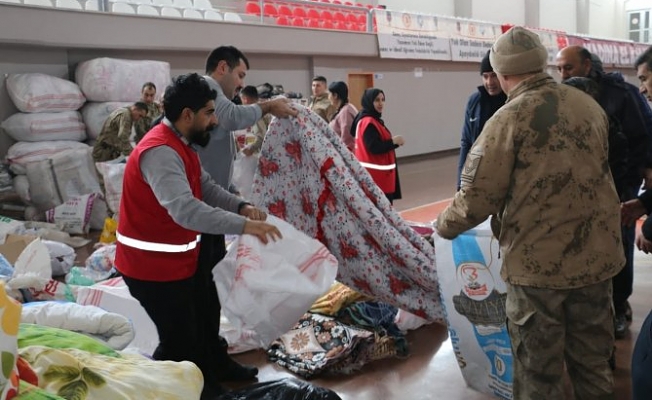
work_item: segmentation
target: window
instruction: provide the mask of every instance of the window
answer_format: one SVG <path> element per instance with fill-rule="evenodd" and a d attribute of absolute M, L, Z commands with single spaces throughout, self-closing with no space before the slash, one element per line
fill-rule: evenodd
<path fill-rule="evenodd" d="M 646 43 L 650 43 L 650 18 L 651 10 L 638 10 L 628 12 L 628 25 L 629 39 L 637 42 Z"/>

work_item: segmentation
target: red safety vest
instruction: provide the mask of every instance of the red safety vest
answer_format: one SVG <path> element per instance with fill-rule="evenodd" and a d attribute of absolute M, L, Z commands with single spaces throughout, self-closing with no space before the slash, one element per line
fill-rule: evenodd
<path fill-rule="evenodd" d="M 138 144 L 129 157 L 125 170 L 117 233 L 117 243 L 115 263 L 116 268 L 124 275 L 131 278 L 150 281 L 171 281 L 185 279 L 194 275 L 197 267 L 200 235 L 197 231 L 189 230 L 175 223 L 165 208 L 160 205 L 151 188 L 143 178 L 140 168 L 140 157 L 146 150 L 159 146 L 166 145 L 176 151 L 183 161 L 187 178 L 193 194 L 198 199 L 202 200 L 201 181 L 201 165 L 196 152 L 182 141 L 167 125 L 161 123 L 151 130 Z"/>
<path fill-rule="evenodd" d="M 367 169 L 375 182 L 385 194 L 395 193 L 396 181 L 396 160 L 394 150 L 380 154 L 373 154 L 368 151 L 364 143 L 363 135 L 366 129 L 369 124 L 374 125 L 380 134 L 381 140 L 391 140 L 392 136 L 390 132 L 387 128 L 372 117 L 363 117 L 358 123 L 356 129 L 355 147 L 354 152 L 361 165 Z"/>

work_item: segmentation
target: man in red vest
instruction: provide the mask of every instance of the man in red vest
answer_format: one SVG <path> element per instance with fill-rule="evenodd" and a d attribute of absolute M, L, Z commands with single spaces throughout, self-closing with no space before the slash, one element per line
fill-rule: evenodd
<path fill-rule="evenodd" d="M 156 325 L 159 336 L 159 344 L 153 355 L 155 360 L 192 361 L 201 369 L 205 381 L 202 399 L 214 398 L 224 391 L 218 382 L 227 377 L 237 379 L 254 377 L 257 372 L 253 367 L 242 366 L 227 356 L 219 344 L 218 333 L 213 323 L 215 306 L 212 302 L 219 301 L 211 292 L 216 289 L 211 275 L 198 267 L 201 233 L 220 234 L 253 234 L 265 243 L 282 237 L 276 226 L 264 222 L 266 214 L 213 182 L 201 165 L 195 146 L 205 146 L 210 139 L 209 133 L 217 124 L 215 112 L 216 91 L 211 89 L 205 79 L 197 74 L 187 74 L 176 78 L 166 90 L 164 99 L 165 119 L 140 141 L 129 157 L 125 171 L 117 234 L 116 267 L 122 274 L 132 296 L 138 300 Z"/>

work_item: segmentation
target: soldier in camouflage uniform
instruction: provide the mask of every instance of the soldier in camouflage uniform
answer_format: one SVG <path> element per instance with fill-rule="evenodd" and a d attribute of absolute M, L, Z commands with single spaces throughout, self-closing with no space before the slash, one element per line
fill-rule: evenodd
<path fill-rule="evenodd" d="M 499 37 L 491 50 L 490 59 L 508 99 L 506 104 L 489 120 L 469 153 L 461 176 L 462 186 L 449 207 L 437 218 L 436 228 L 441 237 L 452 239 L 493 215 L 492 228 L 504 255 L 501 275 L 507 283 L 506 313 L 514 360 L 513 399 L 564 399 L 563 374 L 565 361 L 577 400 L 614 399 L 613 377 L 608 362 L 614 342 L 611 278 L 624 266 L 619 214 L 619 201 L 609 169 L 607 117 L 598 104 L 584 93 L 557 83 L 546 73 L 547 53 L 537 35 L 521 27 L 515 27 Z"/>
<path fill-rule="evenodd" d="M 133 124 L 146 116 L 148 109 L 147 105 L 142 102 L 137 102 L 129 107 L 120 108 L 112 112 L 104 123 L 100 134 L 94 146 L 92 154 L 95 162 L 104 162 L 116 159 L 121 155 L 128 156 L 133 149 L 130 140 Z"/>
<path fill-rule="evenodd" d="M 147 115 L 139 120 L 135 124 L 135 143 L 138 143 L 150 129 L 152 122 L 162 114 L 161 104 L 155 101 L 157 89 L 153 82 L 147 82 L 142 86 L 141 93 L 141 101 L 147 105 Z"/>

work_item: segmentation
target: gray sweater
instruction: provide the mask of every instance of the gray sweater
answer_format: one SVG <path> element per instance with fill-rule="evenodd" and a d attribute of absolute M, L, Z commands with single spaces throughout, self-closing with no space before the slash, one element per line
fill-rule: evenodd
<path fill-rule="evenodd" d="M 217 91 L 217 97 L 215 101 L 216 107 L 215 113 L 218 119 L 218 126 L 211 131 L 211 138 L 209 143 L 206 147 L 198 149 L 198 153 L 204 168 L 217 184 L 229 190 L 233 191 L 231 184 L 233 172 L 233 163 L 237 150 L 232 131 L 243 129 L 253 126 L 262 116 L 262 108 L 258 105 L 235 105 L 224 93 L 219 83 L 209 76 L 204 76 L 211 88 Z"/>
<path fill-rule="evenodd" d="M 201 178 L 202 200 L 197 199 L 193 194 L 185 172 L 185 168 L 181 158 L 175 150 L 168 146 L 159 146 L 148 150 L 141 155 L 140 162 L 140 167 L 143 178 L 150 186 L 159 203 L 164 207 L 175 222 L 184 228 L 210 234 L 242 234 L 246 218 L 236 213 L 243 199 L 230 193 L 215 183 L 203 168 Z M 169 122 L 165 120 L 169 127 Z M 187 145 L 186 140 L 182 139 Z"/>

